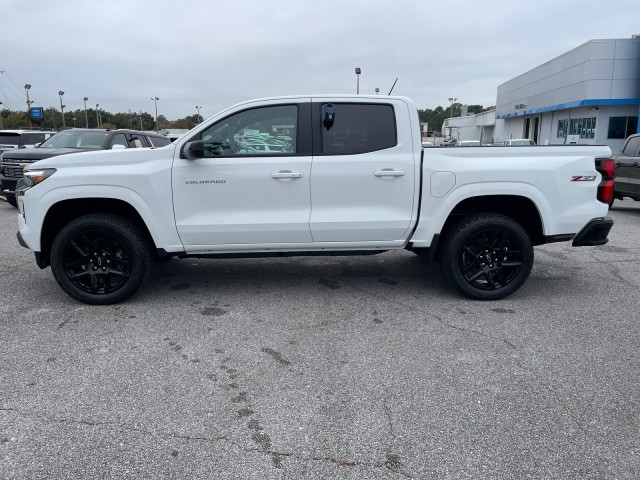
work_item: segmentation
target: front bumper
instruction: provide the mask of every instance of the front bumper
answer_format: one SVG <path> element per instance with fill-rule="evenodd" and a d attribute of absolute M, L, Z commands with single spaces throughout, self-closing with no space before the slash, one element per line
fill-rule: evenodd
<path fill-rule="evenodd" d="M 609 217 L 601 217 L 590 220 L 576 235 L 573 240 L 572 246 L 594 246 L 603 245 L 608 242 L 608 235 L 614 223 L 613 219 Z"/>

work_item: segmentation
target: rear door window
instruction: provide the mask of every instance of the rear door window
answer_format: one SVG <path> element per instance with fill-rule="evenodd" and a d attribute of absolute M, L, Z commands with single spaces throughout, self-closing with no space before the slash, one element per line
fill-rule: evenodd
<path fill-rule="evenodd" d="M 382 104 L 366 104 L 356 103 L 352 104 L 326 103 L 320 105 L 321 111 L 322 138 L 321 154 L 330 155 L 361 154 L 391 148 L 397 145 L 396 121 L 393 106 Z"/>
<path fill-rule="evenodd" d="M 168 137 L 164 137 L 148 136 L 147 139 L 151 145 L 151 146 L 156 147 L 160 147 L 168 145 L 172 142 L 171 141 Z"/>

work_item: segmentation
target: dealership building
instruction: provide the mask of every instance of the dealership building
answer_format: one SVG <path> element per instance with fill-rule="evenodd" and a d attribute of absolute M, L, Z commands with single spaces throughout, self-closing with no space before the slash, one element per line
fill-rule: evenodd
<path fill-rule="evenodd" d="M 640 111 L 640 35 L 627 39 L 592 40 L 498 86 L 495 111 L 484 112 L 477 115 L 447 119 L 444 126 L 458 140 L 480 139 L 483 143 L 498 143 L 511 138 L 530 138 L 540 145 L 546 145 L 570 143 L 609 145 L 614 153 L 620 150 L 626 137 L 639 131 L 638 118 Z"/>

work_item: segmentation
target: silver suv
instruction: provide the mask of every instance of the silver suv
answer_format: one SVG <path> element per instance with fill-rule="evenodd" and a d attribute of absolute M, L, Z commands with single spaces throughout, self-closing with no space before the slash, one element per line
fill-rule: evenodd
<path fill-rule="evenodd" d="M 0 153 L 11 149 L 32 148 L 48 139 L 57 132 L 53 131 L 18 129 L 14 130 L 0 130 Z"/>

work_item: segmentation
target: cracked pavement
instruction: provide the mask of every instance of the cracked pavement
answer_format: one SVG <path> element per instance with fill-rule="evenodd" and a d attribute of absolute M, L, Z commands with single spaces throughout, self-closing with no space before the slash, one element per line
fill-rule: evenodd
<path fill-rule="evenodd" d="M 38 270 L 31 252 L 17 245 L 15 210 L 0 199 L 0 327 L 0 479 L 48 478 L 333 479 L 640 479 L 640 382 L 638 297 L 640 293 L 640 202 L 617 201 L 610 213 L 616 222 L 605 247 L 573 248 L 567 243 L 535 247 L 536 262 L 527 284 L 513 296 L 497 302 L 475 302 L 462 298 L 443 282 L 437 267 L 424 267 L 412 253 L 402 251 L 362 257 L 310 257 L 275 259 L 173 260 L 161 263 L 139 294 L 121 305 L 90 307 L 71 300 L 58 288 L 49 269 Z"/>

